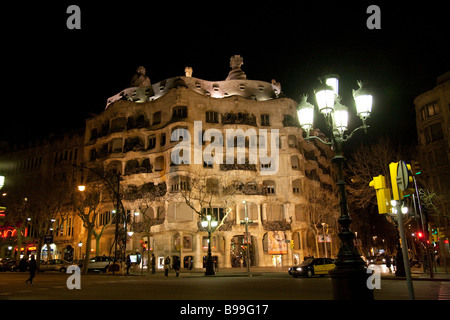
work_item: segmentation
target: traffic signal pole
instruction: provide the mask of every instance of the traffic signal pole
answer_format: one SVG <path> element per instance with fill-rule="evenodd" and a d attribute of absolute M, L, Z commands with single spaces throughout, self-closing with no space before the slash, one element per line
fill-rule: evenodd
<path fill-rule="evenodd" d="M 408 290 L 409 300 L 414 300 L 415 299 L 410 267 L 408 255 L 408 249 L 406 237 L 404 228 L 403 215 L 401 208 L 401 201 L 403 198 L 402 190 L 403 192 L 407 189 L 409 182 L 409 175 L 407 166 L 402 160 L 397 163 L 391 163 L 390 166 L 391 182 L 393 190 L 394 198 L 396 205 L 396 210 L 401 241 L 402 252 L 404 268 L 405 268 L 406 278 Z"/>
<path fill-rule="evenodd" d="M 398 199 L 396 202 L 396 206 L 398 221 L 400 235 L 401 241 L 402 252 L 404 268 L 405 268 L 406 278 L 408 290 L 409 300 L 415 300 L 414 290 L 412 282 L 411 273 L 408 255 L 408 250 L 406 237 L 404 228 L 403 215 L 401 211 L 401 203 Z"/>

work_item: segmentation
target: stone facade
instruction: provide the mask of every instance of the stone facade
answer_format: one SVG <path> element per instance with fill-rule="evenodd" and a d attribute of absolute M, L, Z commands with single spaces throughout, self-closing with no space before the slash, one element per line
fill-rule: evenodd
<path fill-rule="evenodd" d="M 245 232 L 245 205 L 250 221 L 248 228 L 251 237 L 251 266 L 286 266 L 301 262 L 305 256 L 323 254 L 323 243 L 318 246 L 305 213 L 308 202 L 303 194 L 314 185 L 324 192 L 322 202 L 336 201 L 331 165 L 332 151 L 326 146 L 304 141 L 297 117 L 297 103 L 283 94 L 279 83 L 249 80 L 242 69 L 243 59 L 237 55 L 230 59 L 231 70 L 225 81 L 208 81 L 192 77 L 194 70 L 187 66 L 185 75 L 151 84 L 148 71 L 139 67 L 130 87 L 108 99 L 105 110 L 97 116 L 86 120 L 84 139 L 79 146 L 80 153 L 77 164 L 107 172 L 120 172 L 121 199 L 128 216 L 128 230 L 135 231 L 127 242 L 126 253 L 142 252 L 142 243 L 146 243 L 155 257 L 176 256 L 182 259 L 181 268 L 187 266 L 183 262 L 193 261 L 193 268 L 202 268 L 207 246 L 207 233 L 199 226 L 201 207 L 194 211 L 186 201 L 186 183 L 202 176 L 218 190 L 210 209 L 220 216 L 229 211 L 221 226 L 212 235 L 212 255 L 217 257 L 218 267 L 241 267 L 246 245 L 243 241 Z M 204 134 L 214 128 L 221 136 L 215 136 L 215 142 L 222 144 L 232 143 L 225 133 L 241 129 L 248 136 L 242 137 L 244 155 L 238 155 L 237 148 L 232 163 L 223 158 L 223 163 L 194 162 L 195 147 L 203 151 L 210 143 Z M 97 248 L 92 240 L 93 255 L 110 255 L 115 235 L 111 217 L 116 203 L 105 196 L 105 206 L 97 221 L 98 229 L 107 226 Z M 181 142 L 170 139 L 185 130 L 190 133 L 190 164 L 179 164 L 172 155 Z M 250 150 L 261 150 L 265 145 L 269 156 L 277 152 L 278 166 L 274 172 L 269 172 L 267 164 L 258 157 L 256 162 L 250 160 Z M 337 252 L 336 210 L 332 215 L 325 215 L 321 222 L 327 223 L 332 240 L 327 249 L 329 257 Z M 73 247 L 87 239 L 79 218 L 74 215 L 76 230 L 71 239 Z M 77 173 L 74 184 L 90 184 L 89 169 Z M 159 193 L 142 194 L 136 198 L 137 191 L 154 186 L 159 187 Z M 143 225 L 148 217 L 154 222 L 149 234 L 143 231 Z M 267 139 L 253 140 L 254 137 L 263 137 L 267 131 Z M 276 132 L 278 136 L 273 145 L 271 139 Z M 223 199 L 227 199 L 227 208 L 223 206 Z M 240 142 L 238 136 L 233 142 Z"/>
<path fill-rule="evenodd" d="M 218 267 L 238 266 L 240 252 L 235 248 L 241 245 L 246 226 L 240 223 L 244 218 L 245 206 L 242 201 L 246 200 L 249 218 L 253 221 L 248 228 L 252 238 L 252 266 L 290 265 L 294 262 L 302 261 L 304 256 L 315 254 L 316 249 L 302 211 L 305 204 L 303 193 L 311 184 L 316 184 L 327 190 L 329 198 L 334 198 L 330 161 L 332 152 L 325 147 L 304 141 L 296 117 L 297 103 L 283 95 L 279 83 L 248 80 L 241 68 L 242 63 L 231 61 L 232 70 L 225 81 L 207 81 L 192 77 L 192 68 L 186 68 L 186 75 L 161 81 L 148 87 L 131 87 L 110 98 L 104 113 L 86 121 L 85 156 L 88 166 L 101 166 L 105 171 L 112 167 L 123 173 L 122 189 L 131 186 L 138 188 L 147 183 L 166 186 L 167 194 L 163 198 L 152 201 L 150 211 L 155 219 L 160 218 L 160 223 L 152 227 L 150 241 L 141 233 L 135 233 L 127 246 L 128 251 L 139 250 L 140 239 L 147 240 L 156 257 L 168 256 L 192 257 L 196 268 L 201 268 L 207 245 L 207 233 L 199 228 L 199 215 L 186 205 L 184 196 L 180 195 L 183 181 L 199 176 L 216 180 L 221 190 L 234 187 L 231 201 L 230 212 L 221 228 L 214 232 L 212 238 L 212 256 L 218 256 Z M 170 155 L 179 142 L 171 140 L 172 134 L 176 134 L 178 129 L 186 129 L 190 135 L 191 151 L 195 144 L 203 150 L 209 145 L 202 134 L 212 128 L 221 131 L 223 144 L 226 144 L 226 130 L 242 130 L 250 135 L 245 138 L 245 159 L 239 164 L 236 157 L 234 163 L 194 163 L 192 151 L 189 164 L 175 165 Z M 264 163 L 249 163 L 249 150 L 252 145 L 250 132 L 258 134 L 265 129 L 269 133 L 266 143 L 270 143 L 270 132 L 278 129 L 279 167 L 275 175 L 262 174 Z M 270 254 L 268 237 L 278 233 L 285 241 L 294 240 L 293 249 L 287 243 L 281 254 Z M 139 212 L 138 202 L 124 201 L 129 212 Z M 202 131 L 196 130 L 194 122 L 200 122 Z M 139 223 L 143 217 L 137 216 L 135 222 Z"/>

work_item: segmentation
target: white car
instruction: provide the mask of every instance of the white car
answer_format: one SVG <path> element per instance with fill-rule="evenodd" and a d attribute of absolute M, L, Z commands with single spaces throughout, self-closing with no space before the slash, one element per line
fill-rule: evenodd
<path fill-rule="evenodd" d="M 65 273 L 67 269 L 67 267 L 73 264 L 69 262 L 61 259 L 52 259 L 50 260 L 41 262 L 40 266 L 40 270 L 41 272 L 46 271 L 60 271 L 61 273 Z"/>
<path fill-rule="evenodd" d="M 109 265 L 113 263 L 114 259 L 113 257 L 101 256 L 97 256 L 89 259 L 88 268 L 88 270 L 99 270 L 103 272 L 107 272 Z"/>

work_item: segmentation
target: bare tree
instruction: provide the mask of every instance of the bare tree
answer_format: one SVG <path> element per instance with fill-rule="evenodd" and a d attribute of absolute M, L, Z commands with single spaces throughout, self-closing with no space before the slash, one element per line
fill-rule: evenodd
<path fill-rule="evenodd" d="M 320 187 L 318 183 L 309 183 L 308 188 L 305 188 L 304 196 L 307 204 L 304 206 L 305 218 L 307 224 L 315 239 L 316 253 L 319 257 L 319 246 L 318 242 L 319 228 L 323 222 L 332 227 L 336 225 L 337 218 L 339 215 L 337 198 L 328 191 Z"/>
<path fill-rule="evenodd" d="M 33 228 L 33 234 L 36 239 L 37 237 L 37 252 L 40 253 L 44 244 L 44 237 L 52 233 L 51 228 L 53 228 L 55 220 L 58 216 L 64 216 L 67 208 L 66 205 L 68 201 L 68 189 L 69 185 L 65 179 L 58 180 L 54 179 L 44 179 L 39 181 L 39 185 L 34 185 L 34 187 L 29 190 L 29 194 L 27 197 L 27 201 L 30 223 Z M 40 264 L 40 259 L 37 259 L 38 268 Z"/>
<path fill-rule="evenodd" d="M 397 223 L 390 215 L 379 216 L 377 212 L 377 201 L 375 189 L 368 184 L 377 176 L 382 175 L 386 178 L 386 187 L 391 188 L 389 164 L 393 162 L 397 162 L 401 160 L 408 162 L 414 159 L 414 149 L 412 145 L 394 145 L 388 137 L 380 137 L 377 142 L 371 145 L 363 145 L 356 147 L 348 160 L 346 171 L 349 183 L 345 184 L 348 191 L 348 202 L 352 212 L 353 228 L 361 231 L 361 240 L 363 240 L 363 246 L 367 248 L 371 246 L 374 233 L 382 232 L 384 239 L 391 238 L 393 242 L 397 237 L 397 232 L 384 222 L 387 221 L 392 225 L 396 227 Z M 411 218 L 404 219 L 404 224 L 408 224 Z M 374 229 L 379 227 L 379 231 Z"/>
<path fill-rule="evenodd" d="M 225 212 L 223 216 L 219 217 L 215 217 L 218 219 L 218 224 L 214 231 L 219 229 L 225 222 L 227 217 L 235 203 L 233 200 L 233 195 L 235 194 L 235 190 L 229 187 L 224 188 L 220 184 L 218 179 L 216 178 L 205 176 L 197 176 L 190 179 L 186 179 L 185 183 L 181 182 L 180 184 L 179 193 L 182 198 L 185 202 L 197 215 L 199 223 L 207 215 L 205 214 L 212 213 L 214 208 L 224 208 Z"/>
<path fill-rule="evenodd" d="M 16 257 L 17 261 L 20 257 L 21 249 L 23 243 L 26 239 L 26 235 L 25 231 L 28 225 L 27 222 L 29 217 L 28 206 L 29 208 L 27 198 L 8 196 L 6 203 L 5 226 L 13 228 L 16 232 L 17 241 L 16 244 L 18 249 L 16 253 Z"/>
<path fill-rule="evenodd" d="M 389 164 L 401 160 L 406 160 L 411 158 L 411 152 L 409 146 L 403 149 L 395 148 L 388 137 L 381 137 L 374 145 L 362 145 L 356 148 L 349 159 L 346 170 L 348 177 L 351 182 L 347 186 L 349 193 L 349 205 L 359 208 L 373 207 L 377 203 L 376 198 L 376 194 L 373 188 L 368 185 L 374 177 L 381 175 L 386 177 L 387 187 L 390 183 Z"/>
<path fill-rule="evenodd" d="M 81 192 L 75 192 L 74 197 L 74 203 L 75 211 L 82 221 L 87 234 L 86 239 L 86 251 L 82 272 L 87 274 L 88 268 L 89 256 L 91 248 L 91 241 L 94 231 L 96 224 L 97 217 L 102 210 L 104 205 L 102 201 L 102 194 L 103 188 L 102 184 L 98 183 L 93 183 L 88 186 L 85 191 Z"/>
<path fill-rule="evenodd" d="M 128 188 L 124 193 L 124 200 L 137 205 L 141 216 L 140 222 L 133 222 L 132 227 L 135 232 L 143 232 L 149 241 L 152 235 L 152 227 L 164 223 L 164 217 L 159 216 L 157 212 L 153 212 L 153 207 L 164 201 L 164 197 L 166 194 L 166 183 L 155 185 L 152 183 L 147 183 L 138 188 Z M 150 262 L 150 250 L 147 250 L 147 261 Z M 147 272 L 150 272 L 150 268 L 147 268 Z"/>

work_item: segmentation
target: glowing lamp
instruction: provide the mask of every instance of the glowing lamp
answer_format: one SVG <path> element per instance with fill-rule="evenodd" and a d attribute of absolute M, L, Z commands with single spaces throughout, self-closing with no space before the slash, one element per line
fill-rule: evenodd
<path fill-rule="evenodd" d="M 357 90 L 353 90 L 353 95 L 356 105 L 357 113 L 360 118 L 364 121 L 366 118 L 370 116 L 372 108 L 373 98 L 373 97 L 369 90 L 365 87 L 363 82 L 359 81 L 358 80 L 358 84 L 360 88 Z"/>
<path fill-rule="evenodd" d="M 300 125 L 303 129 L 307 131 L 311 129 L 313 125 L 314 110 L 314 106 L 308 102 L 307 103 L 308 94 L 307 96 L 306 94 L 301 97 L 302 101 L 300 103 L 298 107 L 298 111 L 297 112 Z"/>
<path fill-rule="evenodd" d="M 346 131 L 348 127 L 348 108 L 340 103 L 340 98 L 337 98 L 336 101 L 334 108 L 334 121 L 336 129 L 339 131 L 340 135 L 343 135 L 344 131 Z"/>
<path fill-rule="evenodd" d="M 339 80 L 338 77 L 333 75 L 334 76 L 328 76 L 325 81 L 325 82 L 328 86 L 332 87 L 335 94 L 336 95 L 338 95 Z"/>
<path fill-rule="evenodd" d="M 334 107 L 335 95 L 334 88 L 326 84 L 322 83 L 318 88 L 314 90 L 319 110 L 322 114 L 326 115 L 332 112 Z"/>

